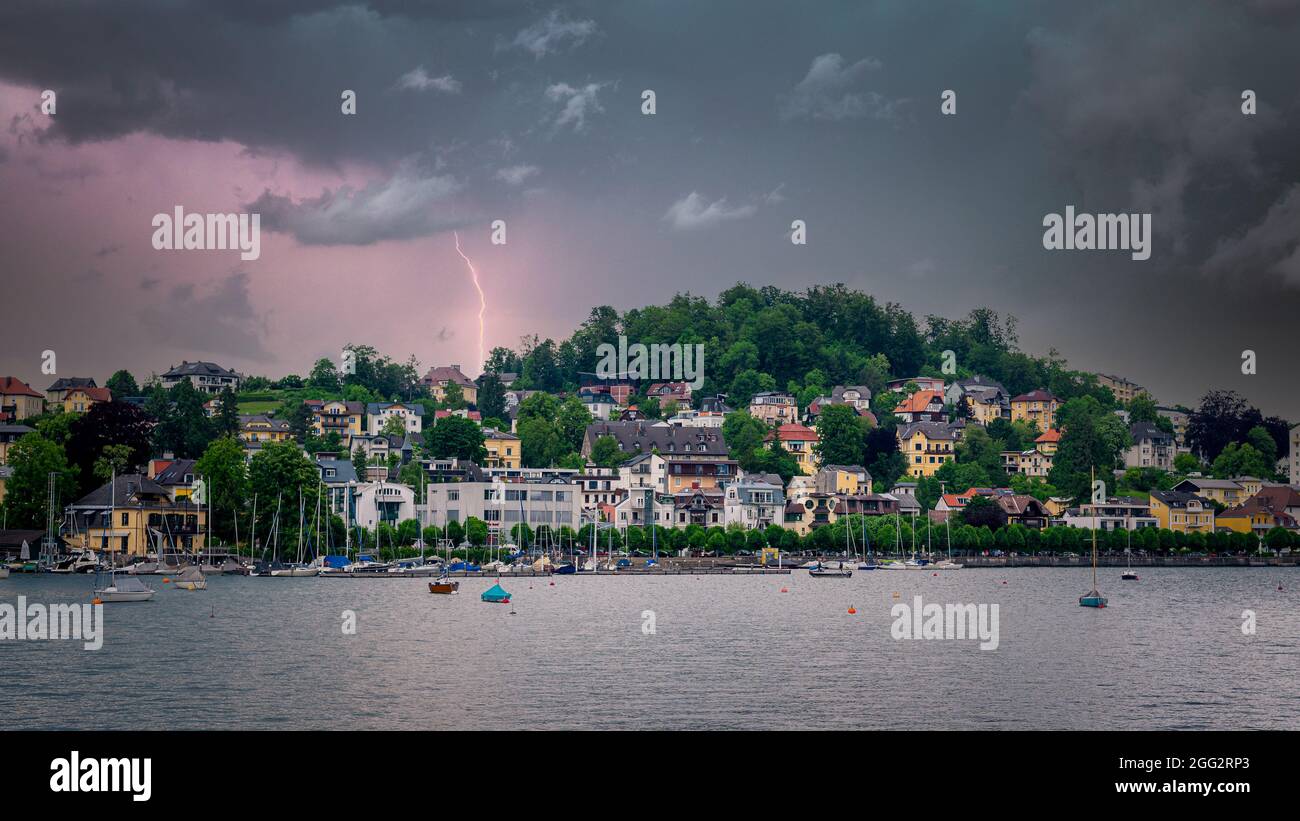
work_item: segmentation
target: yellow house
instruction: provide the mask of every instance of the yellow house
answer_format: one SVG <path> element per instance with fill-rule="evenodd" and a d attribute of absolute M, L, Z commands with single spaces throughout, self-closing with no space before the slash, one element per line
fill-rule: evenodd
<path fill-rule="evenodd" d="M 865 468 L 855 465 L 824 465 L 816 472 L 815 487 L 817 492 L 823 493 L 852 495 L 872 493 L 872 477 Z"/>
<path fill-rule="evenodd" d="M 206 510 L 186 500 L 173 501 L 167 489 L 144 474 L 120 475 L 68 507 L 74 527 L 71 535 L 64 538 L 73 546 L 139 557 L 161 551 L 166 554 L 197 553 L 203 549 L 206 536 Z"/>
<path fill-rule="evenodd" d="M 664 487 L 667 493 L 674 495 L 690 490 L 717 490 L 737 481 L 740 473 L 738 463 L 734 460 L 715 457 L 701 458 L 664 456 Z"/>
<path fill-rule="evenodd" d="M 801 475 L 814 475 L 819 467 L 819 460 L 815 452 L 815 447 L 820 440 L 814 429 L 795 423 L 782 424 L 766 437 L 768 441 L 780 441 L 781 445 L 796 459 Z"/>
<path fill-rule="evenodd" d="M 491 428 L 484 428 L 484 446 L 488 452 L 484 467 L 491 468 L 512 468 L 517 469 L 521 467 L 521 438 L 511 433 L 499 431 Z"/>
<path fill-rule="evenodd" d="M 245 444 L 251 444 L 264 445 L 269 443 L 286 441 L 291 437 L 290 426 L 288 420 L 274 419 L 264 415 L 240 415 L 240 437 Z"/>
<path fill-rule="evenodd" d="M 1040 431 L 1046 431 L 1056 427 L 1055 414 L 1062 403 L 1050 391 L 1038 389 L 1015 397 L 1011 399 L 1011 421 L 1024 421 L 1036 423 Z"/>
<path fill-rule="evenodd" d="M 3 375 L 0 379 L 0 424 L 17 422 L 27 418 L 40 415 L 44 409 L 45 397 L 17 378 Z"/>
<path fill-rule="evenodd" d="M 933 476 L 944 464 L 955 459 L 955 446 L 958 436 L 956 429 L 944 423 L 928 422 L 918 422 L 898 428 L 899 448 L 906 458 L 908 475 L 913 478 Z"/>
<path fill-rule="evenodd" d="M 88 387 L 75 387 L 66 392 L 62 405 L 64 413 L 83 413 L 89 410 L 95 404 L 112 401 L 112 394 L 108 388 Z"/>
<path fill-rule="evenodd" d="M 1150 496 L 1151 515 L 1157 519 L 1158 527 L 1180 532 L 1198 532 L 1213 533 L 1215 528 L 1215 512 L 1210 502 L 1194 494 L 1172 490 L 1170 491 L 1151 491 Z"/>
<path fill-rule="evenodd" d="M 365 403 L 359 402 L 308 400 L 307 404 L 312 413 L 312 428 L 317 436 L 323 437 L 332 432 L 338 433 L 345 444 L 350 442 L 350 437 L 363 435 L 365 415 Z"/>
<path fill-rule="evenodd" d="M 460 386 L 464 401 L 470 404 L 477 404 L 477 385 L 462 373 L 458 364 L 431 367 L 424 377 L 420 380 L 420 384 L 427 388 L 431 396 L 438 402 L 445 402 L 447 386 L 454 383 Z"/>
<path fill-rule="evenodd" d="M 1251 496 L 1237 481 L 1229 480 L 1198 478 L 1189 478 L 1174 486 L 1172 490 L 1195 495 L 1212 500 L 1226 507 L 1233 507 L 1242 503 Z"/>

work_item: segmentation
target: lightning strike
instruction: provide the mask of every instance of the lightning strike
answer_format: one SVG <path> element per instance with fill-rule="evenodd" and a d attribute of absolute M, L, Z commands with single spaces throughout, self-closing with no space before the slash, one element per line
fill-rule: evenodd
<path fill-rule="evenodd" d="M 480 301 L 480 310 L 478 316 L 479 329 L 478 342 L 478 359 L 481 370 L 485 362 L 484 353 L 485 322 L 484 317 L 486 309 L 486 302 L 485 295 L 480 285 L 476 269 L 471 261 L 462 250 L 459 243 L 458 233 L 454 231 L 453 235 L 457 252 L 465 262 L 470 271 L 473 283 L 478 293 Z"/>

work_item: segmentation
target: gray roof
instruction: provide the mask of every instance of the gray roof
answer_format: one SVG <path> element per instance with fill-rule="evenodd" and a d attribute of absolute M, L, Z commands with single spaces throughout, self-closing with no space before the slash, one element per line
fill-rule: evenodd
<path fill-rule="evenodd" d="M 584 434 L 583 453 L 589 455 L 596 441 L 603 436 L 612 436 L 625 454 L 647 453 L 657 449 L 663 456 L 689 453 L 685 449 L 689 445 L 691 455 L 728 456 L 729 450 L 719 429 L 652 425 L 643 421 L 598 422 L 588 426 Z"/>
<path fill-rule="evenodd" d="M 50 391 L 57 391 L 70 390 L 74 388 L 94 387 L 98 387 L 94 379 L 87 377 L 66 377 L 58 379 L 45 390 Z"/>
<path fill-rule="evenodd" d="M 182 361 L 181 365 L 172 368 L 161 376 L 165 378 L 177 378 L 189 376 L 221 376 L 238 378 L 239 374 L 232 370 L 224 368 L 214 363 L 201 361 L 195 362 Z"/>
<path fill-rule="evenodd" d="M 124 507 L 132 503 L 137 496 L 158 497 L 149 502 L 170 506 L 195 507 L 189 503 L 174 505 L 166 488 L 143 474 L 124 474 L 116 477 L 116 481 L 107 482 L 89 493 L 73 504 L 78 507 L 109 508 L 111 495 L 113 504 L 118 507 Z"/>
<path fill-rule="evenodd" d="M 1172 442 L 1173 435 L 1162 430 L 1154 424 L 1143 422 L 1130 424 L 1130 434 L 1135 443 L 1145 439 L 1149 439 L 1155 441 L 1161 441 Z"/>
<path fill-rule="evenodd" d="M 929 439 L 957 439 L 960 426 L 951 425 L 947 423 L 923 421 L 910 423 L 899 428 L 898 439 L 908 439 L 919 430 Z"/>
<path fill-rule="evenodd" d="M 327 484 L 344 484 L 357 481 L 357 474 L 351 461 L 347 459 L 323 459 L 316 462 L 317 467 L 321 474 L 323 481 Z M 326 478 L 326 472 L 329 468 L 337 471 L 333 477 Z"/>
<path fill-rule="evenodd" d="M 160 485 L 173 485 L 190 484 L 183 479 L 187 474 L 194 477 L 196 460 L 192 459 L 180 459 L 174 461 L 156 475 L 154 481 Z"/>

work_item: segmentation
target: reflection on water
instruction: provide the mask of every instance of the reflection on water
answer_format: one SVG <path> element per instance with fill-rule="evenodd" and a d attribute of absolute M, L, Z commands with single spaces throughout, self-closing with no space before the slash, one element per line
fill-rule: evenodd
<path fill-rule="evenodd" d="M 1111 601 L 1104 611 L 1077 606 L 1090 583 L 1090 570 L 1035 569 L 859 572 L 850 579 L 811 579 L 799 571 L 789 576 L 565 577 L 503 580 L 514 606 L 485 604 L 478 597 L 494 580 L 465 579 L 458 596 L 434 596 L 417 580 L 211 578 L 208 591 L 180 592 L 153 576 L 154 602 L 106 606 L 104 649 L 86 653 L 79 642 L 0 642 L 0 693 L 7 728 L 150 729 L 279 727 L 288 729 L 743 728 L 1300 729 L 1300 571 L 1293 569 L 1144 569 L 1141 582 L 1119 582 L 1119 570 L 1102 571 L 1101 588 Z M 894 641 L 889 608 L 918 594 L 928 603 L 997 603 L 1000 611 L 1000 645 L 983 653 L 973 641 Z M 0 601 L 87 602 L 92 577 L 14 576 L 0 582 Z M 1243 609 L 1256 612 L 1257 635 L 1242 635 Z M 356 635 L 342 632 L 346 610 L 356 613 Z M 644 610 L 654 610 L 654 634 L 643 633 Z"/>

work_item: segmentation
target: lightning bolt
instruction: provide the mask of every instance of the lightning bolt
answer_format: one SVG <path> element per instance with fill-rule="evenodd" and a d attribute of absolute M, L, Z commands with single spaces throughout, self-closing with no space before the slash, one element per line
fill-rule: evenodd
<path fill-rule="evenodd" d="M 470 271 L 473 283 L 478 293 L 480 301 L 480 308 L 478 316 L 479 331 L 478 338 L 478 358 L 481 369 L 485 361 L 484 352 L 485 321 L 486 301 L 484 293 L 480 285 L 477 272 L 473 264 L 460 247 L 458 233 L 454 231 L 453 235 L 457 252 L 465 262 Z"/>

